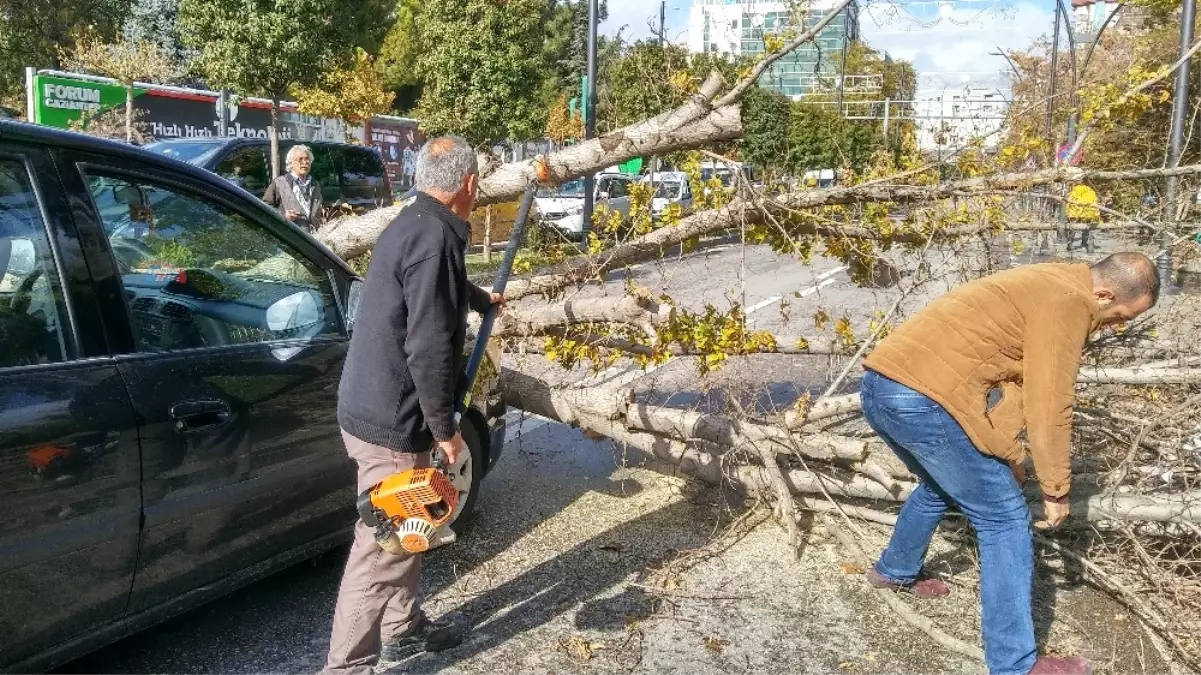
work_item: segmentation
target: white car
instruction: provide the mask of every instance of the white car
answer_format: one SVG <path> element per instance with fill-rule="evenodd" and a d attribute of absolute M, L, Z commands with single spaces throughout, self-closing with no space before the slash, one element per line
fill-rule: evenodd
<path fill-rule="evenodd" d="M 583 236 L 584 179 L 575 179 L 556 188 L 541 188 L 536 195 L 534 204 L 536 213 L 540 221 L 554 226 L 570 239 L 579 239 Z M 624 215 L 628 215 L 629 203 L 628 199 L 629 185 L 639 180 L 637 175 L 612 172 L 597 174 L 594 201 L 596 209 L 603 206 L 620 212 Z"/>
<path fill-rule="evenodd" d="M 693 198 L 689 176 L 684 172 L 663 172 L 649 175 L 643 179 L 655 185 L 655 192 L 652 201 L 652 217 L 658 219 L 669 204 L 675 203 L 680 205 L 685 213 L 690 210 Z"/>

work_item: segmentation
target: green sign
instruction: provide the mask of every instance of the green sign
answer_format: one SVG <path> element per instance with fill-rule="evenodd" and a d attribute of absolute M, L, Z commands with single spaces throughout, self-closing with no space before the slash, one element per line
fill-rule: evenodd
<path fill-rule="evenodd" d="M 85 80 L 38 74 L 34 76 L 34 123 L 61 128 L 69 128 L 71 122 L 81 119 L 84 112 L 97 113 L 105 109 L 124 106 L 126 91 L 122 86 L 98 83 Z M 135 97 L 146 91 L 135 87 L 134 92 Z"/>
<path fill-rule="evenodd" d="M 643 158 L 634 158 L 619 165 L 619 170 L 624 173 L 635 174 L 641 173 L 643 165 Z"/>

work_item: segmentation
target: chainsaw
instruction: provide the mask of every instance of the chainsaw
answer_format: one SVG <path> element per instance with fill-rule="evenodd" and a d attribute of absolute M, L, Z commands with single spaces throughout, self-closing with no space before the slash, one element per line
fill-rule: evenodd
<path fill-rule="evenodd" d="M 363 523 L 373 529 L 376 543 L 387 552 L 399 555 L 421 553 L 434 547 L 453 542 L 455 536 L 448 526 L 458 505 L 459 493 L 443 470 L 441 458 L 435 458 L 433 467 L 407 470 L 390 476 L 358 495 L 355 506 Z M 459 424 L 470 402 L 470 393 L 486 351 L 486 346 L 495 322 L 497 309 L 493 305 L 484 314 L 474 347 L 455 395 L 455 424 Z M 524 194 L 493 289 L 493 293 L 503 293 L 521 240 L 536 191 L 536 185 L 531 184 Z"/>

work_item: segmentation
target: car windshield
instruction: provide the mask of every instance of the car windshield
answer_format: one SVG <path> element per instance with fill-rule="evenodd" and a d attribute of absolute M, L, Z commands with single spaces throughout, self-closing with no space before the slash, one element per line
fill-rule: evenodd
<path fill-rule="evenodd" d="M 655 193 L 655 198 L 676 199 L 679 195 L 682 184 L 678 181 L 665 181 L 658 184 Z"/>
<path fill-rule="evenodd" d="M 199 164 L 211 154 L 221 148 L 224 144 L 218 141 L 211 142 L 193 142 L 161 141 L 146 145 L 146 149 L 175 159 L 194 164 Z"/>
<path fill-rule="evenodd" d="M 583 198 L 584 194 L 584 183 L 582 179 L 576 179 L 557 187 L 542 187 L 537 191 L 536 196 L 544 198 Z"/>
<path fill-rule="evenodd" d="M 729 187 L 732 181 L 732 172 L 727 169 L 702 169 L 701 174 L 703 182 L 707 182 L 712 178 L 716 176 L 724 187 Z"/>

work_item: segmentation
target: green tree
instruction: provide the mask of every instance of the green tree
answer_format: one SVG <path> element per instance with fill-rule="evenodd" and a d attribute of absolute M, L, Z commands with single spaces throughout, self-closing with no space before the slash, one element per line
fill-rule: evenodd
<path fill-rule="evenodd" d="M 125 141 L 134 142 L 134 116 L 133 103 L 135 82 L 170 83 L 182 74 L 182 65 L 158 44 L 147 40 L 130 40 L 123 37 L 112 43 L 107 43 L 93 31 L 88 31 L 76 39 L 76 46 L 72 51 L 63 53 L 60 58 L 66 68 L 116 79 L 125 87 Z"/>
<path fill-rule="evenodd" d="M 89 27 L 104 40 L 115 39 L 129 11 L 131 0 L 0 0 L 0 95 L 12 96 L 20 93 L 24 86 L 24 68 L 28 66 L 42 68 L 56 68 L 61 66 L 60 53 L 73 49 L 75 34 Z"/>
<path fill-rule="evenodd" d="M 541 49 L 545 34 L 544 24 L 548 11 L 547 0 L 512 0 L 502 3 L 491 0 L 432 0 L 423 7 L 422 40 L 425 49 L 418 62 L 424 82 L 422 96 L 417 109 L 424 130 L 430 135 L 457 133 L 476 146 L 510 139 L 523 140 L 541 136 L 546 124 L 547 109 L 540 97 L 546 68 Z"/>
<path fill-rule="evenodd" d="M 272 100 L 271 154 L 273 175 L 279 175 L 279 103 L 294 87 L 315 86 L 331 71 L 350 63 L 358 45 L 374 53 L 383 39 L 391 4 L 377 0 L 181 0 L 179 27 L 184 44 L 199 52 L 198 64 L 211 86 L 226 87 L 241 93 L 261 95 Z"/>
<path fill-rule="evenodd" d="M 420 26 L 423 6 L 421 0 L 396 0 L 394 19 L 387 33 L 375 62 L 385 88 L 395 93 L 394 107 L 401 112 L 408 111 L 415 107 L 421 96 L 423 81 L 420 73 L 418 57 L 422 50 Z"/>
<path fill-rule="evenodd" d="M 131 5 L 129 16 L 124 23 L 122 31 L 124 40 L 133 43 L 146 42 L 156 45 L 165 53 L 179 63 L 186 63 L 195 55 L 185 48 L 179 38 L 177 27 L 180 0 L 139 0 Z"/>
<path fill-rule="evenodd" d="M 371 56 L 358 47 L 353 62 L 349 66 L 336 68 L 325 75 L 316 87 L 296 87 L 293 92 L 301 111 L 307 114 L 360 121 L 367 119 L 374 115 L 384 113 L 391 109 L 395 93 L 384 89 L 380 75 L 373 63 Z"/>
<path fill-rule="evenodd" d="M 742 151 L 743 159 L 756 167 L 772 171 L 783 169 L 787 166 L 789 155 L 789 133 L 792 103 L 788 97 L 773 91 L 756 87 L 746 93 L 741 108 L 744 133 Z"/>
<path fill-rule="evenodd" d="M 598 78 L 598 126 L 603 132 L 642 120 L 683 103 L 700 85 L 713 69 L 721 72 L 728 82 L 737 81 L 739 68 L 749 63 L 747 59 L 738 60 L 714 54 L 690 55 L 686 48 L 670 43 L 662 45 L 656 40 L 642 40 L 629 45 L 618 44 L 615 54 L 600 64 L 605 65 Z"/>
<path fill-rule="evenodd" d="M 543 47 L 548 73 L 545 83 L 545 100 L 548 105 L 552 105 L 559 95 L 565 93 L 570 97 L 579 96 L 582 77 L 587 73 L 588 3 L 583 0 L 551 0 L 549 18 L 546 23 L 546 35 Z M 598 19 L 601 24 L 608 19 L 607 1 L 601 0 L 598 7 Z M 601 49 L 598 41 L 598 57 Z"/>

